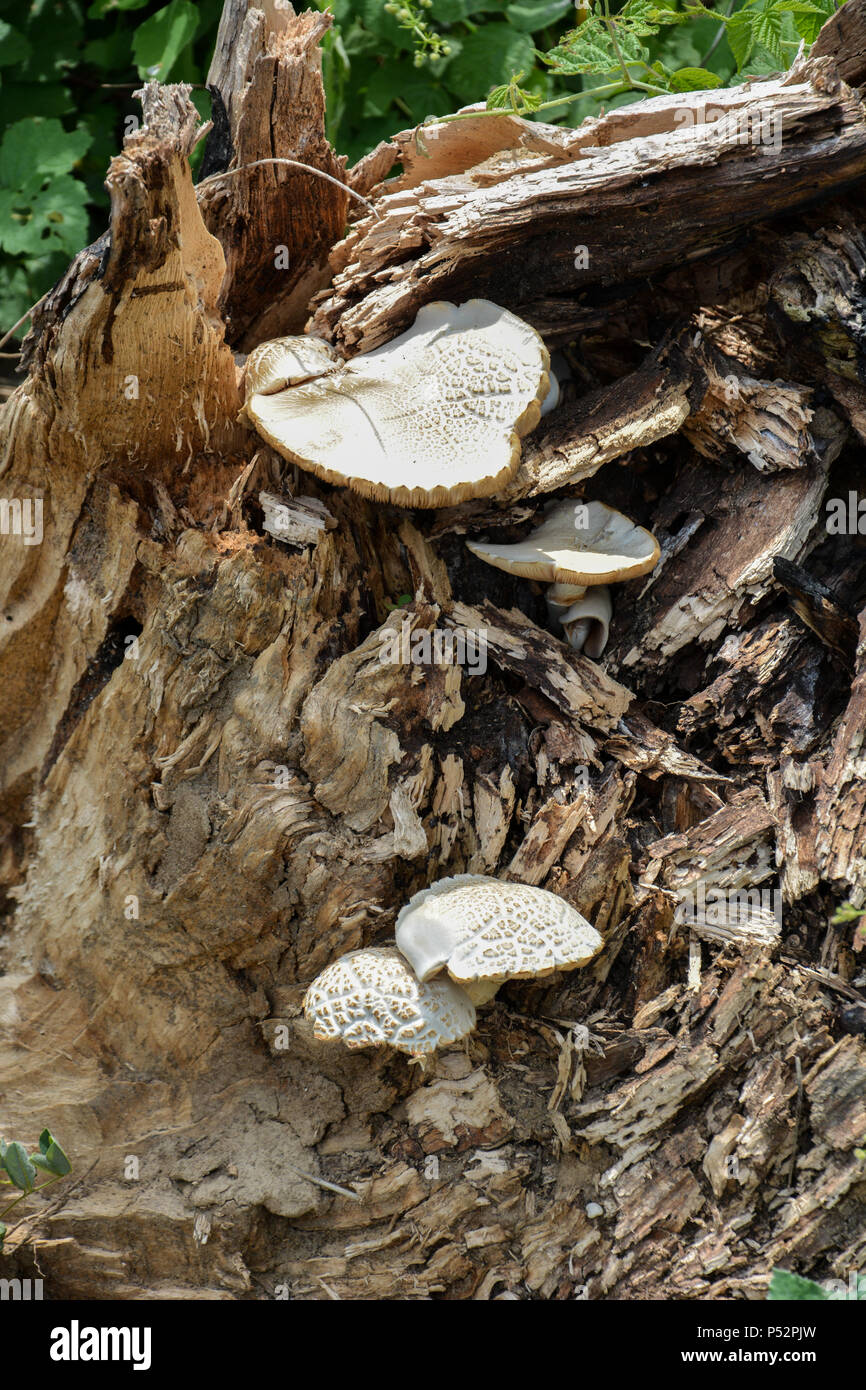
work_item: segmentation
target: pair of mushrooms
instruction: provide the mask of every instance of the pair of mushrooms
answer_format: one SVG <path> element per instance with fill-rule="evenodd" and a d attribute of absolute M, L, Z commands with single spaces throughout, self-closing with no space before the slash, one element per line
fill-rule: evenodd
<path fill-rule="evenodd" d="M 505 980 L 543 977 L 587 964 L 603 946 L 603 938 L 579 912 L 555 894 L 533 886 L 503 882 L 488 876 L 459 875 L 442 880 L 414 895 L 396 918 L 395 946 L 351 951 L 326 968 L 312 983 L 304 998 L 305 1015 L 313 1022 L 315 1037 L 324 1040 L 340 1039 L 351 1049 L 384 1043 L 420 1059 L 472 1032 L 476 1022 L 476 1004 L 488 1002 Z"/>
<path fill-rule="evenodd" d="M 486 300 L 474 299 L 459 305 L 437 301 L 421 308 L 411 329 L 381 347 L 345 362 L 324 340 L 295 336 L 265 343 L 251 353 L 246 365 L 244 417 L 286 458 L 330 483 L 347 485 L 366 497 L 412 507 L 439 507 L 495 493 L 513 477 L 520 463 L 522 439 L 559 400 L 559 385 L 540 334 L 514 314 Z M 573 502 L 556 505 L 532 536 L 512 547 L 469 542 L 470 551 L 494 566 L 553 585 L 546 595 L 551 616 L 561 623 L 572 646 L 595 657 L 603 651 L 612 610 L 607 584 L 646 573 L 657 563 L 660 548 L 651 534 L 601 502 L 588 503 L 586 527 L 577 526 Z"/>

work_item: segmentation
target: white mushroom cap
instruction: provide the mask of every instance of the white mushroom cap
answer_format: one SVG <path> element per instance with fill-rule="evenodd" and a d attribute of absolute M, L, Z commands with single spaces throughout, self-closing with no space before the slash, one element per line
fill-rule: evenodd
<path fill-rule="evenodd" d="M 589 962 L 603 946 L 603 938 L 579 912 L 557 895 L 536 887 L 474 875 L 460 875 L 442 880 L 414 895 L 397 917 L 395 935 L 398 948 L 410 962 L 420 980 L 427 981 L 445 966 L 453 979 L 468 986 L 482 982 L 547 976 L 559 969 L 572 969 Z"/>
<path fill-rule="evenodd" d="M 336 370 L 342 365 L 342 360 L 333 348 L 323 340 L 310 336 L 292 336 L 264 342 L 247 357 L 244 372 L 245 393 L 247 400 L 256 394 L 272 394 L 285 388 Z"/>
<path fill-rule="evenodd" d="M 282 455 L 329 482 L 348 485 L 365 496 L 409 506 L 435 507 L 493 493 L 513 475 L 520 461 L 520 439 L 539 422 L 541 406 L 549 390 L 548 353 L 537 332 L 509 311 L 478 298 L 457 306 L 443 301 L 421 308 L 412 328 L 384 346 L 343 363 L 324 359 L 319 374 L 279 390 L 279 373 L 271 363 L 266 374 L 254 359 L 272 345 L 257 349 L 247 367 L 247 394 L 243 414 Z"/>
<path fill-rule="evenodd" d="M 575 651 L 582 651 L 592 658 L 597 658 L 602 654 L 607 643 L 612 612 L 611 594 L 608 586 L 600 585 L 590 588 L 569 607 L 559 618 L 570 645 Z"/>
<path fill-rule="evenodd" d="M 324 1040 L 341 1039 L 350 1048 L 384 1044 L 414 1056 L 423 1056 L 466 1035 L 475 1027 L 476 1015 L 474 1006 L 464 992 L 447 979 L 424 984 L 417 979 L 398 950 L 391 948 L 371 948 L 349 952 L 324 970 L 309 987 L 304 998 L 305 1015 L 314 1023 L 314 1036 Z"/>
<path fill-rule="evenodd" d="M 589 586 L 630 579 L 653 569 L 660 555 L 660 548 L 654 536 L 619 512 L 598 501 L 582 504 L 587 525 L 578 529 L 574 501 L 558 503 L 548 511 L 542 524 L 522 541 L 508 545 L 493 545 L 486 542 L 466 542 L 470 551 L 489 564 L 513 574 L 544 581 Z"/>

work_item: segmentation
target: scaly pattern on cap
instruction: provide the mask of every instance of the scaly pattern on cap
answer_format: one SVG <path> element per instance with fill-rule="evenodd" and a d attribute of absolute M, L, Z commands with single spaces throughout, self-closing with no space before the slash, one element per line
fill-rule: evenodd
<path fill-rule="evenodd" d="M 460 875 L 445 879 L 415 894 L 397 917 L 396 943 L 421 979 L 428 978 L 444 965 L 453 979 L 460 983 L 542 977 L 561 969 L 571 969 L 587 963 L 602 948 L 603 938 L 577 910 L 554 893 L 529 885 L 500 881 L 488 876 Z"/>
<path fill-rule="evenodd" d="M 324 1040 L 340 1039 L 350 1048 L 384 1044 L 414 1056 L 423 1056 L 466 1035 L 475 1027 L 476 1013 L 473 1004 L 457 986 L 446 979 L 421 984 L 399 951 L 392 948 L 371 948 L 350 952 L 326 968 L 311 984 L 304 998 L 305 1015 L 313 1022 L 315 1037 Z"/>
<path fill-rule="evenodd" d="M 437 301 L 421 308 L 411 329 L 378 349 L 333 366 L 323 345 L 312 355 L 297 348 L 298 340 L 283 340 L 304 363 L 323 356 L 322 370 L 299 384 L 279 388 L 280 353 L 265 343 L 252 354 L 243 414 L 282 455 L 329 482 L 347 485 L 365 496 L 409 506 L 434 507 L 492 493 L 512 476 L 520 463 L 520 438 L 536 425 L 549 387 L 549 356 L 538 333 L 511 312 L 479 298 L 460 305 Z"/>

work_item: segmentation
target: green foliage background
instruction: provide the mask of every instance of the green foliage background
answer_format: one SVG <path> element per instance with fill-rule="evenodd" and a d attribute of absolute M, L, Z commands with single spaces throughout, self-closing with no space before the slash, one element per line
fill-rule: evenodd
<path fill-rule="evenodd" d="M 543 104 L 542 118 L 573 126 L 602 108 L 641 98 L 652 91 L 710 87 L 787 67 L 801 38 L 812 40 L 835 0 L 726 0 L 715 10 L 691 0 L 669 0 L 663 12 L 646 0 L 600 0 L 588 16 L 567 0 L 332 0 L 314 0 L 319 9 L 332 8 L 336 24 L 323 45 L 329 139 L 352 163 L 392 132 L 485 98 L 529 113 Z M 57 279 L 74 253 L 105 230 L 108 204 L 102 184 L 107 165 L 140 108 L 132 94 L 144 79 L 190 82 L 201 114 L 209 114 L 210 100 L 204 86 L 223 0 L 34 0 L 29 6 L 0 0 L 0 331 L 10 327 Z M 626 59 L 629 90 L 617 78 L 618 54 Z M 615 21 L 619 43 L 611 42 L 610 21 Z M 598 74 L 613 74 L 615 81 L 599 82 Z"/>

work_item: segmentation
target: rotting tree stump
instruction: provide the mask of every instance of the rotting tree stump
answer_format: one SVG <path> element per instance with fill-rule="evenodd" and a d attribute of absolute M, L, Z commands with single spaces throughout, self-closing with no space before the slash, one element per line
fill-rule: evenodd
<path fill-rule="evenodd" d="M 829 925 L 835 903 L 866 905 L 866 574 L 856 516 L 866 440 L 865 3 L 852 0 L 790 74 L 728 91 L 655 99 L 566 130 L 497 115 L 401 133 L 348 172 L 325 141 L 318 43 L 329 18 L 229 0 L 211 73 L 220 118 L 205 155 L 209 175 L 268 157 L 296 158 L 344 182 L 352 194 L 298 168 L 268 164 L 193 188 L 188 162 L 197 120 L 183 87 L 144 89 L 144 125 L 110 166 L 111 234 L 81 254 L 39 312 L 25 350 L 28 375 L 3 412 L 3 497 L 43 501 L 43 544 L 0 537 L 3 860 L 2 1093 L 5 1128 L 28 1139 L 47 1123 L 74 1158 L 75 1179 L 31 1213 L 10 1241 L 10 1272 L 42 1274 L 51 1298 L 260 1298 L 283 1286 L 293 1298 L 762 1298 L 773 1265 L 842 1278 L 866 1265 L 866 1171 L 852 1151 L 866 1133 L 865 968 L 852 925 Z M 411 514 L 298 474 L 238 421 L 241 355 L 262 339 L 309 326 L 349 356 L 390 339 L 432 298 L 490 297 L 529 320 L 573 365 L 564 402 L 527 441 L 520 472 L 500 497 Z M 300 1008 L 306 983 L 346 949 L 388 940 L 398 908 L 418 887 L 467 869 L 549 887 L 576 905 L 606 936 L 605 951 L 587 971 L 503 989 L 466 1045 L 450 1048 L 425 1076 L 398 1054 L 316 1042 Z M 653 574 L 617 590 L 611 644 L 598 664 L 575 655 L 547 629 L 541 588 L 485 567 L 464 549 L 467 534 L 515 535 L 551 496 L 608 500 L 659 535 L 663 561 Z M 488 670 L 381 664 L 382 632 L 401 624 L 485 629 Z M 782 931 L 719 932 L 708 917 L 679 921 L 683 894 L 740 889 L 781 892 Z M 853 499 L 854 529 L 827 530 L 827 499 Z M 279 540 L 268 518 L 282 505 L 292 524 Z"/>

